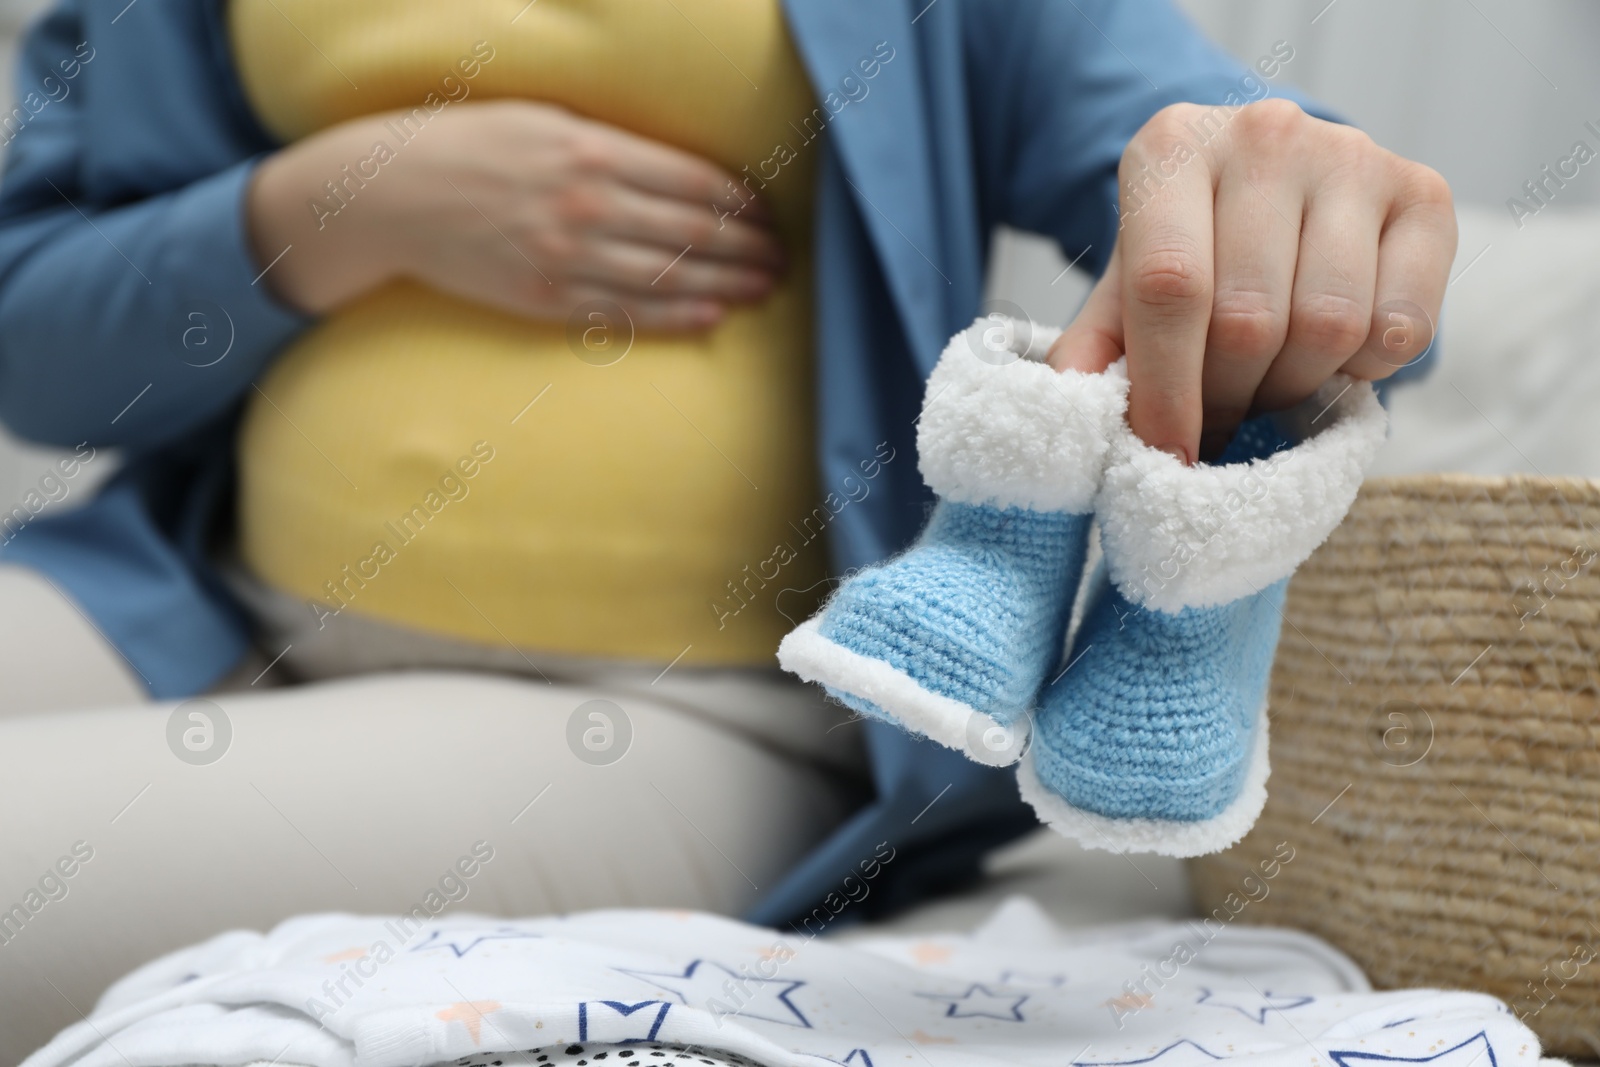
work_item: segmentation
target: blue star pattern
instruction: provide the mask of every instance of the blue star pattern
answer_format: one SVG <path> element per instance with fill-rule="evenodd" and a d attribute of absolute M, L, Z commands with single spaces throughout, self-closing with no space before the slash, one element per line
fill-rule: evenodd
<path fill-rule="evenodd" d="M 1368 1064 L 1432 1064 L 1436 1067 L 1471 1067 L 1482 1060 L 1484 1067 L 1499 1067 L 1492 1044 L 1483 1030 L 1478 1033 L 1449 1048 L 1429 1056 L 1411 1057 L 1394 1056 L 1355 1050 L 1330 1050 L 1329 1054 L 1339 1067 L 1363 1067 Z"/>
<path fill-rule="evenodd" d="M 948 1005 L 943 1017 L 954 1018 L 981 1017 L 1020 1022 L 1025 1021 L 1019 1009 L 1028 998 L 1029 994 L 1016 994 L 1011 992 L 997 993 L 982 984 L 973 984 L 961 995 L 930 993 L 916 993 L 921 997 L 944 1002 Z"/>
<path fill-rule="evenodd" d="M 1132 975 L 1192 927 L 1173 923 L 1169 936 L 1146 923 L 1091 933 L 930 939 L 925 935 L 799 945 L 774 931 L 703 913 L 612 910 L 579 913 L 562 924 L 464 912 L 420 929 L 393 918 L 322 914 L 293 918 L 267 934 L 238 931 L 161 960 L 112 987 L 98 1014 L 71 1027 L 36 1067 L 107 1061 L 122 1033 L 150 1034 L 148 1063 L 214 1063 L 216 1047 L 246 1030 L 275 1052 L 317 1031 L 347 1050 L 353 1034 L 373 1034 L 394 1063 L 489 1067 L 520 1062 L 539 1067 L 888 1067 L 1320 1067 L 1540 1067 L 1538 1037 L 1504 1003 L 1483 993 L 1421 989 L 1366 991 L 1335 955 L 1310 951 L 1304 936 L 1239 929 L 1230 970 Z M 239 1014 L 236 1008 L 264 988 L 281 1010 Z M 154 998 L 177 1007 L 144 1015 Z M 350 1061 L 336 1050 L 310 1060 Z"/>
<path fill-rule="evenodd" d="M 421 943 L 411 948 L 410 952 L 419 952 L 442 948 L 448 948 L 453 951 L 457 959 L 464 957 L 474 948 L 483 942 L 495 940 L 536 939 L 543 935 L 519 931 L 512 927 L 500 927 L 490 932 L 480 933 L 472 930 L 434 931 Z"/>
<path fill-rule="evenodd" d="M 620 1044 L 655 1040 L 672 1004 L 664 1000 L 649 1000 L 632 1003 L 607 1000 L 580 1002 L 578 1007 L 579 1041 L 591 1041 L 590 1030 L 592 1023 L 598 1023 L 605 1041 Z M 620 1020 L 609 1019 L 611 1015 L 619 1016 Z M 632 1024 L 631 1030 L 622 1022 Z"/>
<path fill-rule="evenodd" d="M 790 998 L 790 994 L 807 983 L 803 981 L 744 975 L 711 961 L 696 958 L 679 974 L 635 971 L 622 968 L 616 970 L 674 994 L 687 1006 L 712 1012 L 720 1016 L 734 1016 L 796 1026 L 809 1029 L 811 1024 Z"/>
<path fill-rule="evenodd" d="M 1280 1012 L 1304 1006 L 1313 1002 L 1314 998 L 1310 996 L 1293 996 L 1277 995 L 1270 992 L 1259 993 L 1254 990 L 1242 993 L 1237 991 L 1221 994 L 1205 989 L 1196 1003 L 1219 1008 L 1235 1010 L 1245 1017 L 1265 1026 L 1268 1012 Z"/>
<path fill-rule="evenodd" d="M 1189 1039 L 1181 1039 L 1147 1057 L 1117 1061 L 1074 1061 L 1073 1067 L 1131 1067 L 1159 1062 L 1162 1067 L 1202 1067 L 1224 1058 Z"/>

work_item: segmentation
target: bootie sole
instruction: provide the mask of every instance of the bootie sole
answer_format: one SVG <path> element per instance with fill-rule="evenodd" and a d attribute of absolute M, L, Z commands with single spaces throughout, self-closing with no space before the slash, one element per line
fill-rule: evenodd
<path fill-rule="evenodd" d="M 1029 753 L 1018 766 L 1018 786 L 1023 799 L 1032 805 L 1042 821 L 1057 832 L 1078 841 L 1086 848 L 1118 852 L 1151 853 L 1186 858 L 1221 852 L 1241 839 L 1255 823 L 1266 802 L 1266 784 L 1269 774 L 1267 709 L 1263 703 L 1256 726 L 1249 760 L 1240 794 L 1221 812 L 1205 820 L 1187 821 L 1136 817 L 1116 818 L 1078 808 L 1045 786 L 1035 770 L 1033 753 Z"/>
<path fill-rule="evenodd" d="M 1025 751 L 1025 737 L 1017 735 L 1028 728 L 1026 715 L 1010 727 L 951 698 L 930 691 L 913 678 L 888 663 L 851 650 L 822 635 L 819 617 L 804 622 L 781 641 L 777 657 L 782 668 L 805 681 L 825 686 L 856 711 L 893 721 L 902 727 L 984 763 L 1004 765 L 1015 760 L 1002 754 Z M 985 738 L 995 729 L 1007 733 L 1005 745 L 985 744 Z"/>

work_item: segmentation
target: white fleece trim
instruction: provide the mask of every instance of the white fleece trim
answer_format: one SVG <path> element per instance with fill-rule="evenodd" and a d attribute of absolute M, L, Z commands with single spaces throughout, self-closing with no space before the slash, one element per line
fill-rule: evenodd
<path fill-rule="evenodd" d="M 1061 330 L 997 315 L 980 319 L 951 339 L 928 381 L 918 432 L 919 469 L 930 488 L 943 498 L 961 503 L 1080 513 L 1090 512 L 1104 469 L 1110 441 L 1126 410 L 1127 378 L 1120 362 L 1100 375 L 1055 370 L 1042 361 Z"/>
<path fill-rule="evenodd" d="M 776 653 L 781 667 L 805 681 L 825 685 L 868 701 L 890 715 L 906 729 L 984 763 L 995 764 L 993 758 L 979 759 L 968 739 L 982 737 L 983 731 L 1000 726 L 998 721 L 948 697 L 928 691 L 908 675 L 889 664 L 846 649 L 820 634 L 820 616 L 807 620 L 783 638 Z M 1017 752 L 1025 751 L 1025 745 L 1018 745 Z"/>
<path fill-rule="evenodd" d="M 1096 509 L 1109 573 L 1118 590 L 1131 602 L 1165 612 L 1230 603 L 1287 577 L 1324 541 L 1345 516 L 1387 431 L 1387 416 L 1370 384 L 1339 374 L 1308 401 L 1279 418 L 1284 429 L 1315 432 L 1295 447 L 1243 464 L 1185 466 L 1175 457 L 1147 446 L 1122 422 L 1117 428 Z"/>
<path fill-rule="evenodd" d="M 1256 822 L 1267 800 L 1266 783 L 1269 775 L 1267 707 L 1263 704 L 1259 716 L 1250 761 L 1241 793 L 1225 810 L 1208 820 L 1186 821 L 1139 818 L 1114 818 L 1078 809 L 1044 786 L 1036 772 L 1032 752 L 1017 766 L 1018 785 L 1022 798 L 1034 808 L 1041 821 L 1063 836 L 1076 840 L 1085 848 L 1124 853 L 1155 853 L 1183 859 L 1220 852 L 1240 841 Z"/>

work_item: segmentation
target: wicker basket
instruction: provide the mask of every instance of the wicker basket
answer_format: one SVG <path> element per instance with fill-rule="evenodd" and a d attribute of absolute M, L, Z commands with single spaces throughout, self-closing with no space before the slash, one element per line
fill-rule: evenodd
<path fill-rule="evenodd" d="M 1272 770 L 1269 802 L 1255 830 L 1234 849 L 1190 864 L 1197 903 L 1223 920 L 1295 926 L 1323 936 L 1361 963 L 1377 986 L 1467 988 L 1495 994 L 1540 1035 L 1548 1054 L 1600 1058 L 1600 482 L 1451 475 L 1378 479 L 1367 484 L 1345 523 L 1293 578 L 1272 683 Z M 1279 841 L 1294 849 L 1292 861 L 1267 866 Z"/>

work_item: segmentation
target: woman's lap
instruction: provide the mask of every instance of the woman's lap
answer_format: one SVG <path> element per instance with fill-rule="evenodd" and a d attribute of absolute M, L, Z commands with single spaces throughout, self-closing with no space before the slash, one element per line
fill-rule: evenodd
<path fill-rule="evenodd" d="M 233 927 L 263 928 L 296 913 L 327 909 L 371 913 L 475 911 L 510 916 L 633 904 L 742 912 L 859 802 L 859 781 L 636 690 L 472 674 L 406 673 L 268 690 L 213 694 L 189 704 L 137 704 L 0 716 L 0 750 L 8 759 L 0 784 L 0 810 L 7 812 L 0 863 L 0 1061 L 13 1061 L 90 1007 L 108 981 L 157 955 Z M 60 658 L 65 668 L 91 654 L 115 656 L 84 621 L 81 628 L 21 627 L 28 640 L 85 642 Z M 5 612 L 17 611 L 12 577 L 4 577 Z M 13 651 L 1 662 L 8 673 L 28 661 Z"/>
<path fill-rule="evenodd" d="M 77 606 L 44 577 L 29 568 L 0 564 L 0 720 L 9 715 L 101 705 L 124 705 L 148 700 L 136 673 Z"/>

